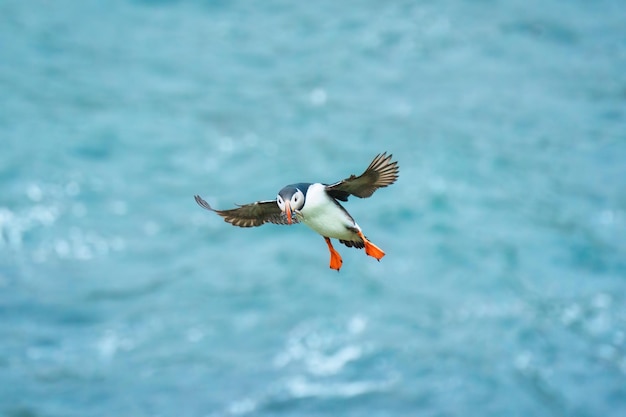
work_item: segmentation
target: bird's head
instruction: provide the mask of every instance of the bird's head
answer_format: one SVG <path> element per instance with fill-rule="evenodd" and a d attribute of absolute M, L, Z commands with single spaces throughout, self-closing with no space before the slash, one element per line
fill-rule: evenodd
<path fill-rule="evenodd" d="M 303 192 L 298 188 L 292 185 L 284 187 L 278 194 L 277 197 L 277 203 L 282 212 L 286 214 L 288 224 L 292 224 L 292 211 L 298 212 L 303 206 L 305 201 L 305 197 Z"/>

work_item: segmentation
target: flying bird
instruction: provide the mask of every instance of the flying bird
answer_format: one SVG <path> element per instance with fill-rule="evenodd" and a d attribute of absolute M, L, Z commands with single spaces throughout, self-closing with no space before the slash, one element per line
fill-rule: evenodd
<path fill-rule="evenodd" d="M 333 184 L 313 183 L 299 183 L 288 185 L 281 189 L 274 200 L 259 201 L 226 210 L 216 210 L 198 195 L 194 196 L 196 201 L 203 208 L 214 212 L 223 217 L 226 222 L 238 227 L 254 227 L 269 223 L 284 225 L 304 223 L 323 237 L 330 252 L 330 268 L 339 271 L 343 262 L 341 257 L 331 243 L 331 238 L 338 239 L 341 244 L 359 249 L 364 248 L 366 254 L 379 260 L 386 254 L 365 237 L 360 227 L 339 201 L 346 202 L 351 195 L 361 198 L 370 197 L 376 190 L 393 184 L 398 177 L 399 171 L 397 161 L 392 161 L 392 155 L 385 152 L 376 156 L 364 172 L 358 176 L 354 175 Z"/>

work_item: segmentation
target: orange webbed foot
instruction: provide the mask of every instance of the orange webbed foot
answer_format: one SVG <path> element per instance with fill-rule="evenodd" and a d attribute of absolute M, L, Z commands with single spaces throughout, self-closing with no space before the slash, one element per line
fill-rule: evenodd
<path fill-rule="evenodd" d="M 385 252 L 378 247 L 374 244 L 372 243 L 359 231 L 358 233 L 364 243 L 364 248 L 367 255 L 373 257 L 379 261 L 385 256 Z"/>
<path fill-rule="evenodd" d="M 329 238 L 325 237 L 324 238 L 328 246 L 330 253 L 330 268 L 339 271 L 341 267 L 343 262 L 341 257 L 339 253 L 335 250 Z"/>

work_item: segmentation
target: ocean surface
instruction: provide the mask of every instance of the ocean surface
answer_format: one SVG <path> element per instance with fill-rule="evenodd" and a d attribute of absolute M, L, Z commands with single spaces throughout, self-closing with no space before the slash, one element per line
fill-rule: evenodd
<path fill-rule="evenodd" d="M 5 0 L 0 2 L 0 415 L 9 417 L 186 416 L 534 416 L 626 416 L 626 9 L 620 0 L 343 1 Z M 284 185 L 299 182 L 334 182 L 363 171 L 377 152 L 390 151 L 401 167 L 399 181 L 368 199 L 353 198 L 345 204 L 370 239 L 388 254 L 380 263 L 359 250 L 336 245 L 344 260 L 340 273 L 329 269 L 329 253 L 322 238 L 304 225 L 236 229 L 194 203 L 196 193 L 218 208 L 273 198 Z"/>

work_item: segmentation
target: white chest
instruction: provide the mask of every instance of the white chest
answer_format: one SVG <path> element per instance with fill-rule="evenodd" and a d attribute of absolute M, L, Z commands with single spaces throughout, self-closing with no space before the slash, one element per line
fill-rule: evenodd
<path fill-rule="evenodd" d="M 307 192 L 305 205 L 300 213 L 299 219 L 308 226 L 320 234 L 327 237 L 346 240 L 352 240 L 356 234 L 348 228 L 359 228 L 352 218 L 326 194 L 324 184 L 312 184 L 309 188 Z"/>

